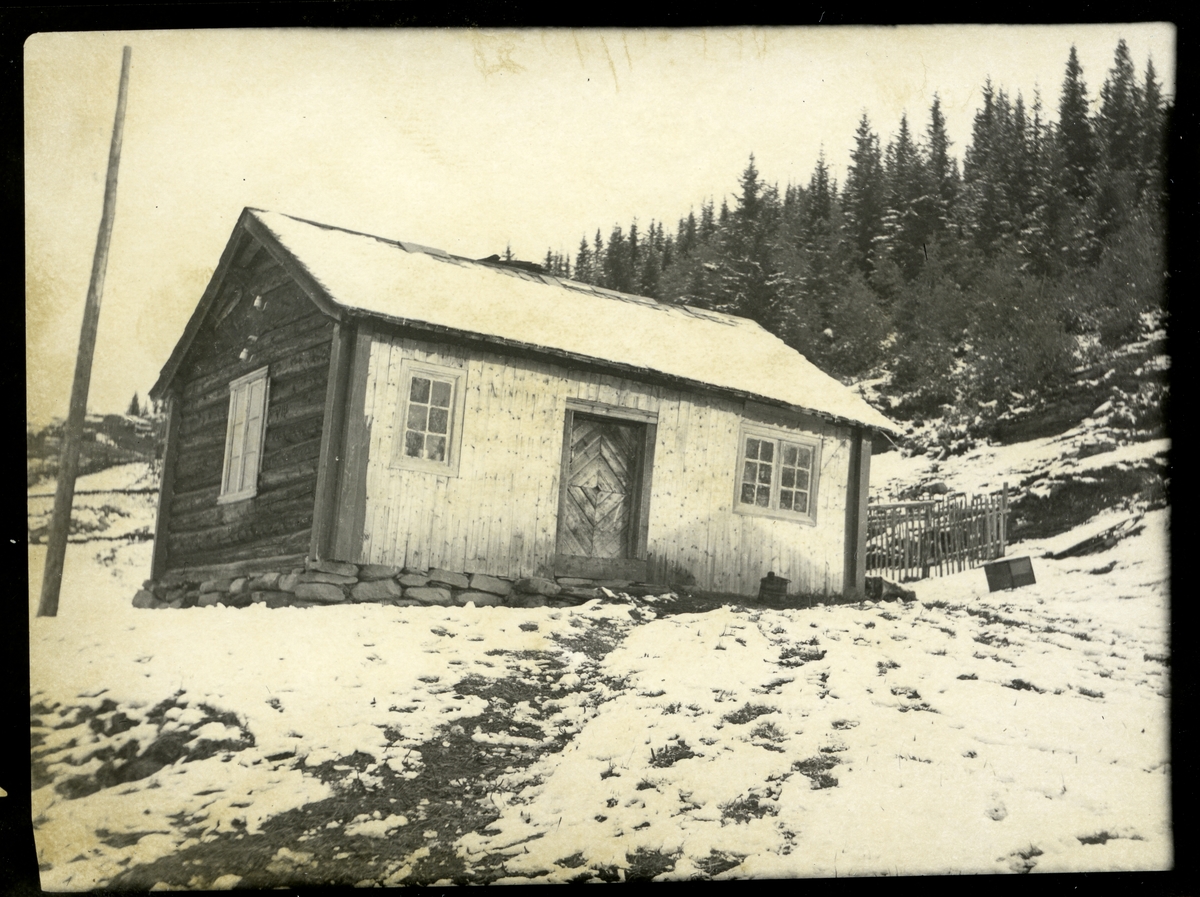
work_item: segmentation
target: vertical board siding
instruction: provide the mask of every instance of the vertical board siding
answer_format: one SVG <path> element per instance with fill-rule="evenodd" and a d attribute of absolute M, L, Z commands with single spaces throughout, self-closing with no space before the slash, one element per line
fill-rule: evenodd
<path fill-rule="evenodd" d="M 705 396 L 625 378 L 402 337 L 375 336 L 370 355 L 365 414 L 373 422 L 366 480 L 367 507 L 362 556 L 350 559 L 422 569 L 438 567 L 512 577 L 550 574 L 555 554 L 564 420 L 568 399 L 579 399 L 658 414 L 649 510 L 648 547 L 654 579 L 682 582 L 690 576 L 698 589 L 754 595 L 767 571 L 791 580 L 790 592 L 840 592 L 843 570 L 850 429 L 806 416 L 783 416 L 784 426 L 821 439 L 816 525 L 734 512 L 735 483 L 740 463 L 739 433 L 742 419 L 756 420 L 755 413 L 736 400 Z M 404 359 L 465 369 L 466 375 L 459 475 L 453 476 L 392 466 L 397 408 L 404 399 L 400 371 Z"/>

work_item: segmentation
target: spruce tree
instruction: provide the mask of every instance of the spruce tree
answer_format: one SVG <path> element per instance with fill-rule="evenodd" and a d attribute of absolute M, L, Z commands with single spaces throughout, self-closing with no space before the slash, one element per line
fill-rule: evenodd
<path fill-rule="evenodd" d="M 950 141 L 946 132 L 944 115 L 941 110 L 940 99 L 935 92 L 930 109 L 930 120 L 926 133 L 927 140 L 926 161 L 927 170 L 936 194 L 937 206 L 937 225 L 939 229 L 945 226 L 958 189 L 956 164 L 949 154 Z"/>
<path fill-rule="evenodd" d="M 878 136 L 872 132 L 867 114 L 864 111 L 855 135 L 855 147 L 851 153 L 851 161 L 842 195 L 847 236 L 855 252 L 855 261 L 863 272 L 870 270 L 875 240 L 882 234 L 882 222 L 884 210 L 884 174 Z"/>
<path fill-rule="evenodd" d="M 687 218 L 680 221 L 677 233 L 676 244 L 679 253 L 685 256 L 690 254 L 697 244 L 698 240 L 698 226 L 694 212 L 689 210 Z"/>
<path fill-rule="evenodd" d="M 580 243 L 576 258 L 575 267 L 575 275 L 574 279 L 580 282 L 587 283 L 592 283 L 592 260 L 591 251 L 587 241 L 586 237 L 581 237 Z"/>
<path fill-rule="evenodd" d="M 594 239 L 592 256 L 591 260 L 592 278 L 589 282 L 595 285 L 603 285 L 605 277 L 604 263 L 605 257 L 605 249 L 600 230 L 597 229 Z"/>
<path fill-rule="evenodd" d="M 1090 120 L 1086 86 L 1083 80 L 1083 72 L 1077 58 L 1076 49 L 1073 44 L 1069 53 L 1059 106 L 1059 120 L 1057 132 L 1063 165 L 1062 174 L 1064 188 L 1069 195 L 1081 202 L 1091 195 L 1093 174 L 1097 161 L 1098 154 Z"/>
<path fill-rule="evenodd" d="M 1158 81 L 1152 59 L 1148 59 L 1141 94 L 1141 108 L 1139 112 L 1139 193 L 1150 189 L 1156 196 L 1162 189 L 1165 170 L 1164 147 L 1165 142 L 1163 104 L 1161 85 Z"/>
<path fill-rule="evenodd" d="M 911 136 L 906 115 L 902 115 L 898 135 L 889 144 L 886 155 L 887 197 L 883 219 L 882 233 L 877 240 L 880 257 L 888 257 L 897 265 L 906 279 L 911 279 L 920 268 L 924 255 L 924 251 L 936 219 L 936 206 L 924 162 Z"/>
<path fill-rule="evenodd" d="M 1101 90 L 1101 103 L 1097 118 L 1097 127 L 1105 165 L 1113 171 L 1127 171 L 1136 169 L 1139 155 L 1139 136 L 1142 114 L 1142 100 L 1134 66 L 1126 43 L 1122 38 L 1116 47 L 1113 66 Z"/>
<path fill-rule="evenodd" d="M 626 246 L 624 264 L 624 280 L 625 286 L 619 288 L 626 292 L 633 293 L 638 293 L 638 283 L 642 260 L 643 250 L 639 242 L 639 230 L 635 219 L 630 226 Z"/>
<path fill-rule="evenodd" d="M 707 242 L 711 240 L 715 233 L 716 228 L 713 201 L 711 197 L 701 205 L 701 216 L 699 228 L 699 238 L 701 242 Z"/>
<path fill-rule="evenodd" d="M 1026 200 L 1027 208 L 1018 237 L 1019 248 L 1027 260 L 1026 267 L 1032 274 L 1045 275 L 1056 273 L 1059 269 L 1061 240 L 1059 232 L 1064 214 L 1064 196 L 1058 182 L 1058 173 L 1061 168 L 1059 148 L 1051 127 L 1043 119 L 1040 94 L 1035 93 L 1029 132 L 1029 192 Z"/>
<path fill-rule="evenodd" d="M 828 224 L 832 211 L 833 198 L 828 168 L 822 146 L 819 154 L 816 166 L 810 180 L 808 190 L 808 199 L 807 224 L 810 231 L 821 226 L 817 222 Z"/>

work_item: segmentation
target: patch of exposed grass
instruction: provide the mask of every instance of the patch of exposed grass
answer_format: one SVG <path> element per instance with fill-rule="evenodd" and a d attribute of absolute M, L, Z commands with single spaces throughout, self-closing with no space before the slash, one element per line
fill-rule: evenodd
<path fill-rule="evenodd" d="M 708 856 L 694 860 L 694 865 L 702 871 L 706 876 L 716 876 L 741 864 L 744 859 L 744 855 L 729 853 L 712 848 Z"/>
<path fill-rule="evenodd" d="M 818 790 L 837 786 L 839 780 L 828 772 L 842 761 L 827 752 L 823 754 L 796 761 L 792 765 L 792 770 L 800 773 L 810 779 L 812 790 Z"/>
<path fill-rule="evenodd" d="M 1025 680 L 1017 678 L 1005 683 L 1001 683 L 1002 686 L 1018 690 L 1030 690 L 1040 694 L 1045 693 L 1045 689 L 1040 688 Z"/>
<path fill-rule="evenodd" d="M 648 881 L 658 876 L 673 870 L 678 859 L 682 854 L 681 850 L 669 853 L 659 850 L 650 850 L 643 848 L 639 848 L 633 852 L 626 854 L 627 868 L 625 878 L 626 882 L 637 881 Z"/>
<path fill-rule="evenodd" d="M 778 815 L 778 809 L 771 801 L 764 802 L 761 796 L 753 791 L 744 796 L 740 796 L 731 801 L 719 805 L 722 815 L 722 822 L 746 823 L 753 818 L 760 818 L 766 815 L 774 816 Z"/>
<path fill-rule="evenodd" d="M 755 704 L 747 703 L 742 708 L 724 715 L 722 719 L 727 722 L 735 724 L 743 724 L 752 721 L 760 716 L 778 712 L 777 708 L 762 704 Z"/>
<path fill-rule="evenodd" d="M 783 748 L 777 747 L 777 743 L 787 740 L 787 734 L 771 721 L 763 721 L 754 727 L 749 734 L 759 746 L 782 753 Z M 768 742 L 763 745 L 759 742 Z"/>
<path fill-rule="evenodd" d="M 558 645 L 572 652 L 585 654 L 591 661 L 600 661 L 623 640 L 626 629 L 608 617 L 599 617 L 590 620 L 581 633 L 569 635 L 556 633 L 552 636 Z"/>
<path fill-rule="evenodd" d="M 988 633 L 983 633 L 973 637 L 975 642 L 992 647 L 1008 647 L 1012 644 L 1007 638 L 1002 636 L 998 637 Z"/>
<path fill-rule="evenodd" d="M 651 749 L 651 765 L 659 768 L 672 766 L 678 761 L 698 756 L 700 755 L 692 751 L 684 739 L 679 740 L 659 750 Z"/>
<path fill-rule="evenodd" d="M 786 647 L 781 652 L 779 658 L 779 665 L 788 668 L 794 668 L 809 662 L 818 661 L 825 657 L 826 651 L 802 643 L 798 645 Z"/>

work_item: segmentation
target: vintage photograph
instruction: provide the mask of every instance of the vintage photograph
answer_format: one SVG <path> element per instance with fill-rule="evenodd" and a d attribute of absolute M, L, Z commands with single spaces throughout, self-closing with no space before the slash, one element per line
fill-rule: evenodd
<path fill-rule="evenodd" d="M 1167 266 L 1168 143 L 1175 103 L 1176 28 L 1167 22 L 1068 25 L 631 29 L 275 29 L 36 33 L 24 45 L 26 407 L 32 825 L 42 889 L 56 892 L 767 879 L 1171 870 L 1175 863 L 1172 811 Z"/>

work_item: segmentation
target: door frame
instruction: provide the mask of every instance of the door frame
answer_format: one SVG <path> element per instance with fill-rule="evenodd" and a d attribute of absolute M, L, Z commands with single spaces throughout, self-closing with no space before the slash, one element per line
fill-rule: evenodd
<path fill-rule="evenodd" d="M 648 574 L 648 531 L 652 473 L 657 430 L 657 413 L 578 399 L 567 399 L 565 410 L 553 568 L 556 575 L 596 579 L 623 579 L 645 581 Z M 572 432 L 576 413 L 639 425 L 642 430 L 642 443 L 639 449 L 637 467 L 632 481 L 635 491 L 632 511 L 630 556 L 626 558 L 591 558 L 559 554 L 558 549 L 564 518 L 563 509 L 566 503 L 570 471 Z"/>

